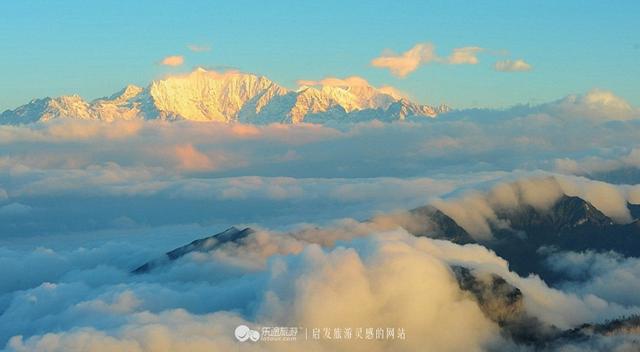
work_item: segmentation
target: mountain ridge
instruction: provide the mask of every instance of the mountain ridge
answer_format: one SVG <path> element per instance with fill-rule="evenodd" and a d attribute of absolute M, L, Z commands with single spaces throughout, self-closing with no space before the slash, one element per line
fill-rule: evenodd
<path fill-rule="evenodd" d="M 419 222 L 429 225 L 424 229 L 412 232 L 413 235 L 447 240 L 461 245 L 475 243 L 483 245 L 508 261 L 511 269 L 523 276 L 535 273 L 550 284 L 563 279 L 561 275 L 548 268 L 545 261 L 549 253 L 559 251 L 573 251 L 577 252 L 589 250 L 605 252 L 614 251 L 624 256 L 640 257 L 640 221 L 636 216 L 640 215 L 637 205 L 627 204 L 633 216 L 633 222 L 620 224 L 604 214 L 591 203 L 579 197 L 563 195 L 548 209 L 544 210 L 525 205 L 496 212 L 497 224 L 491 224 L 492 238 L 483 240 L 475 238 L 458 224 L 451 216 L 431 205 L 420 207 L 410 211 Z"/>
<path fill-rule="evenodd" d="M 376 119 L 386 121 L 404 120 L 412 117 L 432 118 L 451 109 L 443 104 L 436 107 L 412 102 L 388 87 L 377 88 L 362 79 L 333 80 L 329 83 L 309 82 L 295 90 L 288 89 L 263 76 L 235 71 L 219 72 L 198 68 L 190 73 L 170 76 L 152 82 L 145 88 L 133 85 L 128 85 L 112 95 L 88 101 L 77 95 L 72 95 L 35 99 L 12 110 L 6 110 L 0 114 L 0 124 L 23 124 L 60 119 L 77 119 L 107 121 L 141 119 L 181 120 L 252 123 L 256 124 L 340 121 L 359 121 Z"/>
<path fill-rule="evenodd" d="M 252 228 L 245 228 L 241 230 L 233 226 L 222 232 L 206 237 L 195 240 L 186 245 L 174 249 L 165 253 L 161 256 L 146 262 L 130 272 L 134 274 L 145 274 L 158 267 L 162 266 L 178 259 L 192 252 L 207 252 L 212 251 L 229 242 L 237 242 L 255 232 Z"/>

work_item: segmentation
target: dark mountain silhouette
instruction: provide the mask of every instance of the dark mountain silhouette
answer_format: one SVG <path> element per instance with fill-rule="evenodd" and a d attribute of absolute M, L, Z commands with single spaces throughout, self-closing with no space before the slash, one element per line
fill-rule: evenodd
<path fill-rule="evenodd" d="M 218 248 L 225 243 L 232 242 L 236 242 L 254 232 L 251 228 L 246 228 L 240 230 L 235 227 L 231 227 L 223 232 L 207 237 L 196 240 L 184 246 L 175 249 L 166 253 L 160 258 L 150 261 L 133 270 L 132 273 L 137 274 L 141 274 L 146 273 L 159 266 L 161 266 L 177 259 L 191 252 L 206 252 L 214 250 Z"/>
<path fill-rule="evenodd" d="M 420 207 L 411 211 L 412 214 L 431 224 L 429 230 L 413 235 L 447 239 L 457 244 L 478 243 L 491 249 L 509 262 L 511 269 L 524 276 L 534 272 L 551 284 L 563 278 L 559 273 L 551 271 L 543 262 L 550 251 L 615 251 L 625 256 L 640 257 L 640 222 L 636 220 L 628 224 L 617 224 L 590 203 L 578 197 L 562 196 L 549 210 L 539 210 L 530 206 L 522 206 L 515 209 L 497 210 L 496 214 L 501 223 L 509 226 L 492 226 L 493 239 L 483 241 L 476 240 L 450 217 L 431 206 Z M 629 208 L 634 219 L 640 215 L 640 205 L 629 204 Z"/>

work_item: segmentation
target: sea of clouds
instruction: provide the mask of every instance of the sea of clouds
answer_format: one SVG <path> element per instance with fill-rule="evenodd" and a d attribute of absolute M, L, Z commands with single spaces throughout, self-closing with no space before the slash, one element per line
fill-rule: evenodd
<path fill-rule="evenodd" d="M 370 122 L 347 125 L 254 125 L 151 121 L 102 122 L 66 120 L 23 126 L 0 126 L 0 347 L 20 351 L 182 351 L 275 350 L 348 351 L 436 350 L 441 351 L 528 350 L 500 335 L 500 327 L 484 315 L 471 295 L 460 289 L 449 266 L 463 264 L 480 272 L 494 272 L 522 290 L 528 314 L 565 330 L 586 322 L 601 322 L 640 311 L 638 258 L 623 258 L 616 253 L 556 252 L 547 257 L 550 269 L 565 273 L 569 279 L 552 288 L 536 276 L 521 277 L 509 270 L 508 263 L 483 247 L 415 237 L 404 229 L 415 224 L 398 213 L 425 204 L 435 204 L 476 238 L 490 238 L 496 209 L 524 204 L 545 209 L 563 194 L 580 196 L 619 223 L 632 221 L 626 203 L 640 203 L 640 151 L 638 110 L 610 92 L 596 90 L 545 104 L 498 110 L 462 110 L 431 119 L 393 123 Z M 379 342 L 237 343 L 232 332 L 239 324 L 251 326 L 358 327 L 404 327 L 408 339 Z M 210 253 L 193 253 L 146 275 L 130 275 L 131 270 L 171 249 L 234 225 L 247 225 L 259 230 L 240 245 L 230 244 Z M 559 347 L 566 350 L 634 350 L 638 342 L 629 337 L 604 337 Z"/>

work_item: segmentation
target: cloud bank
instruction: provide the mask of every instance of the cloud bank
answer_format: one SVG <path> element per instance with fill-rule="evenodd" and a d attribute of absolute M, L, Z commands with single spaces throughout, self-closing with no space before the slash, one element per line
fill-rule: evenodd
<path fill-rule="evenodd" d="M 106 229 L 126 223 L 137 227 L 202 223 L 226 225 L 267 221 L 270 226 L 307 221 L 310 211 L 323 220 L 344 217 L 368 218 L 376 213 L 422 205 L 434 198 L 449 198 L 449 193 L 538 172 L 557 172 L 617 183 L 636 184 L 640 178 L 637 159 L 637 109 L 609 92 L 593 91 L 535 106 L 517 106 L 507 110 L 458 110 L 429 121 L 394 123 L 371 122 L 354 124 L 255 125 L 153 121 L 119 121 L 111 123 L 71 120 L 20 126 L 0 126 L 0 183 L 1 231 L 5 236 Z M 335 84 L 363 84 L 357 77 L 342 80 L 332 79 Z M 29 210 L 29 223 L 21 219 L 16 204 Z M 611 210 L 612 217 L 622 220 L 627 216 Z M 66 199 L 65 207 L 60 207 L 55 199 Z M 264 206 L 268 202 L 277 202 L 278 206 Z"/>
<path fill-rule="evenodd" d="M 495 272 L 521 289 L 526 298 L 525 309 L 543 322 L 565 328 L 587 321 L 600 321 L 636 310 L 601 298 L 584 286 L 581 293 L 550 288 L 536 277 L 522 278 L 510 272 L 505 261 L 479 245 L 460 246 L 444 241 L 413 237 L 401 229 L 381 231 L 374 224 L 353 224 L 342 227 L 279 233 L 263 230 L 249 236 L 242 244 L 230 244 L 210 253 L 193 253 L 166 267 L 141 276 L 128 274 L 135 262 L 149 256 L 149 248 L 111 243 L 89 250 L 62 250 L 38 249 L 30 253 L 4 251 L 3 263 L 20 271 L 22 265 L 47 267 L 46 271 L 31 271 L 30 282 L 17 291 L 11 276 L 1 278 L 3 310 L 0 321 L 13 323 L 1 325 L 0 338 L 7 342 L 7 349 L 18 351 L 58 351 L 74 349 L 143 351 L 221 349 L 238 347 L 231 333 L 237 325 L 326 327 L 343 326 L 391 326 L 405 328 L 406 340 L 388 341 L 308 341 L 246 345 L 241 348 L 261 350 L 297 350 L 302 347 L 316 351 L 371 350 L 375 351 L 433 349 L 444 351 L 510 349 L 516 347 L 499 333 L 499 326 L 484 315 L 473 297 L 459 288 L 449 265 L 464 265 L 478 272 Z M 623 342 L 604 339 L 606 344 L 619 345 Z M 54 321 L 57 327 L 55 333 L 48 330 Z M 325 241 L 330 233 L 337 241 Z M 200 297 L 217 297 L 213 300 L 204 300 Z"/>

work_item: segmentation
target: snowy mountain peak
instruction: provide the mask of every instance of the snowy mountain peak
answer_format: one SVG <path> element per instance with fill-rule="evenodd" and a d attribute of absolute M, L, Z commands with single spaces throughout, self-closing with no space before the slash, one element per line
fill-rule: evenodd
<path fill-rule="evenodd" d="M 143 92 L 144 90 L 143 88 L 130 84 L 126 86 L 126 87 L 107 98 L 100 99 L 98 100 L 117 101 L 123 102 L 133 98 Z"/>
<path fill-rule="evenodd" d="M 383 108 L 384 109 L 388 108 L 391 103 L 402 98 L 402 96 L 398 91 L 387 86 L 379 88 L 372 86 L 364 79 L 357 77 L 350 77 L 345 79 L 330 78 L 319 81 L 301 81 L 305 90 L 309 88 L 316 87 L 329 99 L 339 103 L 348 112 L 357 110 Z"/>
<path fill-rule="evenodd" d="M 152 82 L 148 89 L 149 94 L 155 107 L 160 112 L 160 117 L 183 118 L 191 120 L 228 122 L 236 120 L 240 111 L 246 103 L 257 97 L 269 97 L 286 94 L 287 90 L 271 81 L 266 77 L 232 71 L 221 73 L 200 68 L 188 74 L 180 76 L 172 76 Z M 258 112 L 268 101 L 263 100 L 255 103 Z"/>
<path fill-rule="evenodd" d="M 300 88 L 293 90 L 286 89 L 266 77 L 237 71 L 220 72 L 197 68 L 190 73 L 169 76 L 154 81 L 146 88 L 129 85 L 113 95 L 87 102 L 78 95 L 65 96 L 54 98 L 37 99 L 13 110 L 7 110 L 0 115 L 0 124 L 19 124 L 63 118 L 74 118 L 111 121 L 119 119 L 184 119 L 198 121 L 265 123 L 279 122 L 288 123 L 299 123 L 307 120 L 321 123 L 328 120 L 349 121 L 360 121 L 368 119 L 397 120 L 412 116 L 421 117 L 431 117 L 448 110 L 447 106 L 436 108 L 411 102 L 392 87 L 374 87 L 360 77 L 349 77 L 344 79 L 330 78 L 319 81 L 301 81 Z"/>

